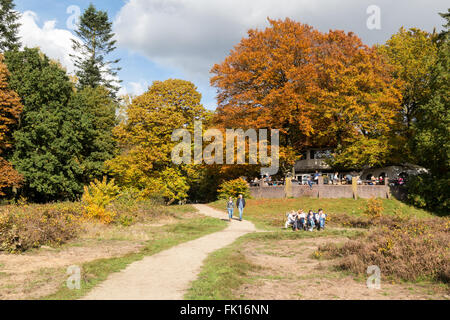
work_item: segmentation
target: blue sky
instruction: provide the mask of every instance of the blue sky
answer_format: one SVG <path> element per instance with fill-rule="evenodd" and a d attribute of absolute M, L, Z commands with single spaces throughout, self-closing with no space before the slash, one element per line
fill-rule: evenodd
<path fill-rule="evenodd" d="M 436 13 L 446 11 L 448 7 L 448 0 L 401 0 L 397 1 L 379 0 L 183 0 L 61 0 L 57 1 L 43 0 L 16 0 L 16 9 L 22 13 L 28 12 L 24 18 L 21 32 L 24 44 L 28 46 L 38 46 L 51 57 L 59 60 L 70 70 L 70 41 L 71 33 L 66 24 L 71 14 L 66 12 L 69 6 L 77 6 L 83 11 L 91 2 L 99 9 L 106 10 L 114 24 L 114 29 L 117 35 L 118 48 L 114 55 L 121 58 L 119 76 L 125 91 L 134 94 L 141 94 L 153 81 L 171 78 L 180 78 L 194 82 L 203 96 L 203 104 L 210 109 L 215 109 L 215 89 L 209 86 L 209 71 L 214 63 L 220 63 L 250 28 L 263 28 L 267 26 L 267 18 L 290 18 L 313 26 L 322 31 L 337 29 L 356 32 L 367 44 L 383 43 L 402 26 L 408 27 L 418 27 L 431 32 L 435 26 L 440 31 L 443 21 Z M 369 5 L 376 5 L 380 10 L 379 29 L 368 29 L 367 22 L 372 13 L 366 13 Z"/>

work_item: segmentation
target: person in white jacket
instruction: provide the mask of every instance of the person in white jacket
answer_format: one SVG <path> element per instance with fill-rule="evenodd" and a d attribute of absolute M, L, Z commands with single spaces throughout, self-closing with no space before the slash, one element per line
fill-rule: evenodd
<path fill-rule="evenodd" d="M 285 224 L 285 229 L 286 229 L 290 226 L 294 227 L 294 226 L 296 222 L 296 216 L 297 216 L 295 211 L 292 211 L 286 214 L 287 218 L 287 220 Z"/>

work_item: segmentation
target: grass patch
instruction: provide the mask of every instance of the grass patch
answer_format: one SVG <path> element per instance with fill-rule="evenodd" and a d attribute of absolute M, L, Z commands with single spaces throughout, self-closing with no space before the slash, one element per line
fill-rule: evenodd
<path fill-rule="evenodd" d="M 105 259 L 101 259 L 85 263 L 81 266 L 82 270 L 81 290 L 72 290 L 68 289 L 65 282 L 61 284 L 60 289 L 55 293 L 40 299 L 49 300 L 70 300 L 82 298 L 94 287 L 106 279 L 111 273 L 118 272 L 126 268 L 129 264 L 142 259 L 146 256 L 152 255 L 181 243 L 196 239 L 208 234 L 222 230 L 227 226 L 227 223 L 218 219 L 206 217 L 202 217 L 182 221 L 174 225 L 160 227 L 160 231 L 154 239 L 147 242 L 146 246 L 139 252 L 125 255 L 121 257 Z"/>
<path fill-rule="evenodd" d="M 357 230 L 326 230 L 322 232 L 264 232 L 248 234 L 238 239 L 232 244 L 209 255 L 204 264 L 198 279 L 194 281 L 184 298 L 188 300 L 233 300 L 240 299 L 232 292 L 245 283 L 250 283 L 258 279 L 250 277 L 250 273 L 262 268 L 248 261 L 240 249 L 245 244 L 249 242 L 266 242 L 270 243 L 279 240 L 290 240 L 306 238 L 326 237 L 333 236 L 346 236 L 357 237 L 365 231 Z"/>
<path fill-rule="evenodd" d="M 190 205 L 173 205 L 171 206 L 167 206 L 166 209 L 169 212 L 176 215 L 181 214 L 193 213 L 197 213 L 198 211 L 194 206 Z"/>
<path fill-rule="evenodd" d="M 333 219 L 333 215 L 338 215 L 345 214 L 355 216 L 363 216 L 369 200 L 365 199 L 360 199 L 356 200 L 350 199 L 329 199 L 307 198 L 297 198 L 293 199 L 251 199 L 247 200 L 247 205 L 244 212 L 244 218 L 253 222 L 258 228 L 266 230 L 277 230 L 284 226 L 286 219 L 285 213 L 289 211 L 302 209 L 306 211 L 310 209 L 316 211 L 321 208 Z M 424 218 L 432 217 L 432 214 L 424 210 L 413 207 L 403 203 L 395 199 L 382 199 L 383 210 L 383 214 L 390 215 Z M 225 212 L 226 209 L 226 200 L 219 200 L 208 205 Z"/>
<path fill-rule="evenodd" d="M 193 282 L 191 287 L 184 298 L 190 300 L 235 300 L 236 298 L 233 294 L 233 290 L 236 289 L 246 282 L 248 273 L 258 267 L 249 262 L 239 248 L 245 241 L 248 241 L 249 234 L 238 239 L 231 245 L 210 254 L 206 260 L 198 279 Z"/>

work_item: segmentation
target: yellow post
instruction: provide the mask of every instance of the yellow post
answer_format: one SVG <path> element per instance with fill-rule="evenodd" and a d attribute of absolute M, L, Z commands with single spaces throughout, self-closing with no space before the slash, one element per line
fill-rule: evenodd
<path fill-rule="evenodd" d="M 358 178 L 356 177 L 352 177 L 352 184 L 353 198 L 356 200 L 358 197 L 357 184 Z"/>
<path fill-rule="evenodd" d="M 292 178 L 288 176 L 288 177 L 285 178 L 285 194 L 286 198 L 288 198 L 292 197 Z"/>

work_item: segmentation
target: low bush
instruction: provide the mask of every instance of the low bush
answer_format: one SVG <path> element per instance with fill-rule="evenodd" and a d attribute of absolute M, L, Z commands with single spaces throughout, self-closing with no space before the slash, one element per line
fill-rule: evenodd
<path fill-rule="evenodd" d="M 424 279 L 431 279 L 449 284 L 450 275 L 450 254 L 449 250 L 450 238 L 450 220 L 445 218 L 417 219 L 395 219 L 395 217 L 383 216 L 375 225 L 366 236 L 357 240 L 350 240 L 342 246 L 330 245 L 320 247 L 319 251 L 326 257 L 333 258 L 340 257 L 338 268 L 361 274 L 365 273 L 368 266 L 375 265 L 381 269 L 382 275 L 404 280 L 413 281 Z"/>
<path fill-rule="evenodd" d="M 96 180 L 89 185 L 84 187 L 84 193 L 82 197 L 83 211 L 83 216 L 89 220 L 97 220 L 105 224 L 108 224 L 114 221 L 115 217 L 115 213 L 107 208 L 113 201 L 119 197 L 120 192 L 120 188 L 115 184 L 113 179 L 108 182 L 105 176 L 102 181 Z"/>
<path fill-rule="evenodd" d="M 163 197 L 143 198 L 142 192 L 132 189 L 127 189 L 121 190 L 111 179 L 109 183 L 105 177 L 102 181 L 96 180 L 87 187 L 85 187 L 85 191 L 82 198 L 83 216 L 85 220 L 90 221 L 99 222 L 105 224 L 119 224 L 123 226 L 129 226 L 138 222 L 143 222 L 166 215 L 171 215 L 169 211 L 164 205 Z"/>
<path fill-rule="evenodd" d="M 82 210 L 80 203 L 60 203 L 43 205 L 5 206 L 0 208 L 0 251 L 5 251 L 13 253 L 20 252 L 39 247 L 43 245 L 59 245 L 77 236 L 80 230 L 80 220 Z"/>
<path fill-rule="evenodd" d="M 366 208 L 364 212 L 366 215 L 372 218 L 378 218 L 382 216 L 384 210 L 382 200 L 373 198 L 368 200 Z"/>
<path fill-rule="evenodd" d="M 250 190 L 248 184 L 245 180 L 241 179 L 237 179 L 233 180 L 227 181 L 221 184 L 218 191 L 219 197 L 219 199 L 227 199 L 230 197 L 237 198 L 241 193 L 246 199 L 250 198 Z"/>

